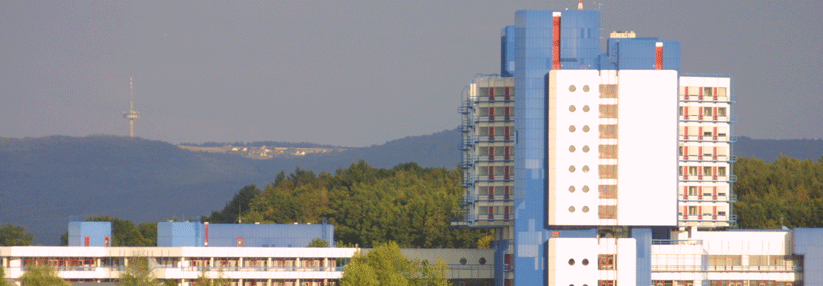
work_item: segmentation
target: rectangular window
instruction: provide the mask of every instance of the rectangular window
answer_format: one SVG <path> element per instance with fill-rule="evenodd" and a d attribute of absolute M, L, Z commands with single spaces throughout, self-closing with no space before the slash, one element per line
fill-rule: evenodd
<path fill-rule="evenodd" d="M 688 167 L 689 169 L 689 175 L 696 176 L 697 174 L 697 167 L 693 166 Z"/>
<path fill-rule="evenodd" d="M 725 87 L 718 87 L 717 90 L 717 94 L 720 96 L 725 96 L 727 95 L 727 91 Z"/>
<path fill-rule="evenodd" d="M 703 175 L 706 176 L 711 176 L 712 174 L 711 167 L 703 167 Z"/>
<path fill-rule="evenodd" d="M 615 185 L 600 185 L 599 188 L 599 198 L 602 199 L 613 199 L 617 198 L 617 192 L 616 194 L 617 186 Z"/>
<path fill-rule="evenodd" d="M 603 139 L 612 139 L 617 138 L 617 125 L 601 125 L 599 126 L 600 132 L 600 138 Z"/>
<path fill-rule="evenodd" d="M 698 196 L 698 188 L 695 186 L 689 186 L 688 190 L 689 196 Z"/>
<path fill-rule="evenodd" d="M 614 270 L 616 269 L 615 258 L 616 254 L 599 254 L 598 257 L 598 270 Z"/>
<path fill-rule="evenodd" d="M 704 87 L 703 90 L 703 95 L 706 96 L 712 96 L 713 94 L 713 88 L 711 87 Z"/>
<path fill-rule="evenodd" d="M 712 108 L 710 107 L 704 107 L 703 110 L 703 115 L 706 116 L 712 116 Z"/>
<path fill-rule="evenodd" d="M 600 205 L 598 209 L 598 214 L 600 219 L 616 219 L 616 206 L 614 205 Z"/>
<path fill-rule="evenodd" d="M 726 175 L 726 167 L 718 167 L 718 176 L 725 177 Z"/>
<path fill-rule="evenodd" d="M 617 90 L 616 85 L 612 84 L 606 84 L 604 85 L 600 85 L 600 97 L 603 98 L 616 98 L 617 96 Z"/>
<path fill-rule="evenodd" d="M 599 168 L 599 174 L 601 179 L 616 179 L 617 169 L 617 165 L 600 165 Z"/>
<path fill-rule="evenodd" d="M 600 105 L 600 118 L 617 118 L 617 105 Z"/>
<path fill-rule="evenodd" d="M 710 131 L 704 131 L 703 134 L 704 137 L 712 137 L 712 132 Z"/>
<path fill-rule="evenodd" d="M 598 280 L 598 286 L 615 286 L 615 281 L 613 280 Z"/>
<path fill-rule="evenodd" d="M 717 115 L 720 116 L 726 116 L 726 108 L 724 107 L 719 107 L 717 111 Z"/>
<path fill-rule="evenodd" d="M 718 211 L 718 216 L 726 216 L 726 212 L 724 211 Z"/>
<path fill-rule="evenodd" d="M 698 211 L 697 207 L 695 206 L 689 206 L 688 208 L 688 212 L 690 216 L 697 215 Z"/>
<path fill-rule="evenodd" d="M 600 154 L 600 158 L 603 159 L 613 159 L 617 158 L 617 145 L 601 145 L 599 146 Z"/>

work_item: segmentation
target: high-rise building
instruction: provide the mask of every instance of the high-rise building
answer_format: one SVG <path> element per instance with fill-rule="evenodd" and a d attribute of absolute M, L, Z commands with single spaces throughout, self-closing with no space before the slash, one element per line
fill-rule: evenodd
<path fill-rule="evenodd" d="M 501 74 L 475 76 L 463 92 L 462 114 L 464 186 L 466 195 L 460 227 L 496 228 L 496 285 L 621 285 L 793 285 L 814 274 L 804 273 L 803 263 L 823 258 L 823 247 L 814 248 L 809 240 L 821 230 L 731 231 L 735 225 L 732 163 L 736 160 L 732 153 L 733 91 L 729 75 L 683 74 L 680 70 L 680 42 L 651 37 L 638 37 L 636 32 L 611 32 L 601 50 L 599 11 L 583 10 L 517 11 L 514 25 L 503 28 L 501 39 Z"/>

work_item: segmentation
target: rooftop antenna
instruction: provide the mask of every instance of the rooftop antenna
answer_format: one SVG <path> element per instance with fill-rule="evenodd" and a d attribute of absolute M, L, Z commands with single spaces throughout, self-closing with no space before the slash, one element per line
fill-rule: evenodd
<path fill-rule="evenodd" d="M 578 5 L 578 10 L 583 10 L 583 0 L 579 0 Z"/>
<path fill-rule="evenodd" d="M 129 121 L 129 137 L 134 137 L 134 120 L 140 118 L 140 117 L 139 113 L 134 110 L 134 106 L 133 101 L 134 97 L 133 86 L 133 76 L 130 76 L 130 108 L 128 112 L 124 112 L 124 118 L 128 119 Z"/>

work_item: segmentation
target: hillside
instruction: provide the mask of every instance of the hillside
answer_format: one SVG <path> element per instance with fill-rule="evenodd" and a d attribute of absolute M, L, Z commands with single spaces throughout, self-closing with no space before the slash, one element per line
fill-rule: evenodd
<path fill-rule="evenodd" d="M 349 148 L 342 152 L 263 160 L 256 160 L 228 154 L 187 151 L 168 143 L 143 139 L 112 136 L 67 137 L 63 136 L 17 139 L 0 137 L 0 223 L 13 223 L 23 225 L 34 234 L 36 243 L 46 245 L 57 244 L 60 235 L 65 231 L 69 216 L 108 215 L 136 221 L 158 221 L 176 216 L 183 218 L 198 217 L 219 209 L 243 186 L 252 183 L 262 186 L 273 181 L 279 171 L 292 172 L 298 167 L 316 172 L 334 172 L 362 159 L 374 168 L 391 168 L 401 163 L 416 162 L 422 167 L 441 167 L 452 169 L 458 166 L 460 134 L 457 130 L 448 130 L 430 135 L 408 137 L 369 147 Z M 802 159 L 810 158 L 816 160 L 823 155 L 823 140 L 763 140 L 741 137 L 735 146 L 735 154 L 742 157 L 752 157 L 771 162 L 781 154 Z"/>
<path fill-rule="evenodd" d="M 331 172 L 362 159 L 379 168 L 390 168 L 399 163 L 415 161 L 424 167 L 441 167 L 454 168 L 460 159 L 455 146 L 459 135 L 456 131 L 444 131 L 433 135 L 410 137 L 367 148 L 350 148 L 346 152 L 308 155 L 296 158 L 280 158 L 268 160 L 253 160 L 234 155 L 187 151 L 168 143 L 135 138 L 112 136 L 67 137 L 57 136 L 17 139 L 0 137 L 0 223 L 12 223 L 21 225 L 34 234 L 36 244 L 55 245 L 66 228 L 69 216 L 109 215 L 137 221 L 158 221 L 176 216 L 184 218 L 198 217 L 220 208 L 243 186 L 250 183 L 263 184 L 271 182 L 280 171 L 290 172 L 297 168 Z"/>

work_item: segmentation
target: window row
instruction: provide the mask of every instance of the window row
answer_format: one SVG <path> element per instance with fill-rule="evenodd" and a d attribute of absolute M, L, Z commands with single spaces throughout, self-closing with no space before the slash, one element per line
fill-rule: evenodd
<path fill-rule="evenodd" d="M 726 97 L 728 93 L 726 87 L 710 87 L 688 86 L 680 86 L 680 96 L 703 96 L 714 97 L 712 96 Z"/>
<path fill-rule="evenodd" d="M 679 116 L 684 116 L 689 115 L 687 116 L 710 117 L 715 116 L 723 117 L 727 116 L 727 107 L 719 107 L 713 106 L 715 107 L 685 106 L 680 106 L 679 111 Z"/>
<path fill-rule="evenodd" d="M 727 167 L 723 166 L 683 166 L 680 168 L 678 168 L 680 176 L 688 177 L 689 176 L 695 176 L 700 177 L 697 179 L 702 179 L 703 176 L 721 177 L 725 177 L 727 174 Z"/>
<path fill-rule="evenodd" d="M 478 109 L 475 119 L 481 121 L 490 120 L 488 121 L 505 120 L 513 120 L 515 112 L 513 107 L 483 107 Z"/>
<path fill-rule="evenodd" d="M 723 187 L 711 186 L 683 186 L 680 193 L 683 199 L 687 199 L 697 197 L 700 201 L 704 198 L 716 200 L 720 197 L 727 197 L 728 187 L 724 186 Z"/>
<path fill-rule="evenodd" d="M 683 206 L 683 209 L 680 210 L 679 215 L 685 219 L 688 219 L 692 217 L 697 217 L 697 219 L 701 219 L 710 218 L 715 220 L 719 217 L 727 217 L 726 209 L 720 209 L 716 206 L 707 207 L 699 206 Z"/>
<path fill-rule="evenodd" d="M 515 92 L 515 87 L 476 87 L 477 97 L 497 97 L 501 96 L 505 98 L 505 96 L 514 96 Z"/>

